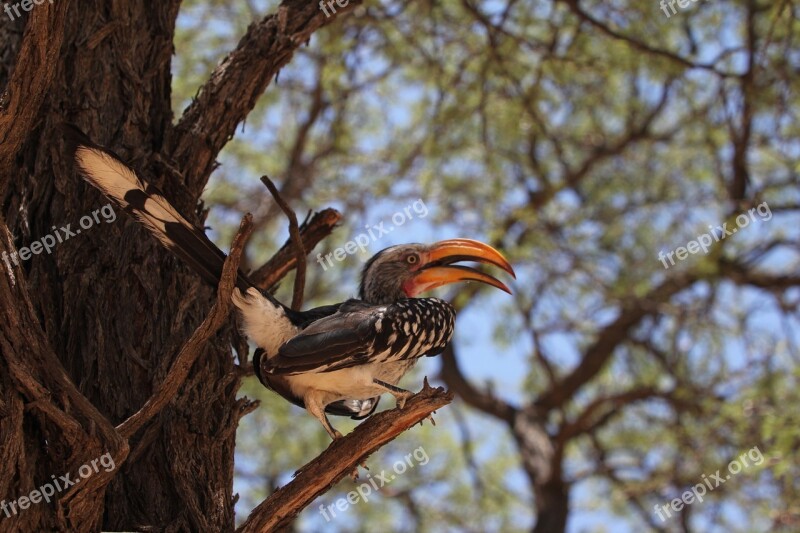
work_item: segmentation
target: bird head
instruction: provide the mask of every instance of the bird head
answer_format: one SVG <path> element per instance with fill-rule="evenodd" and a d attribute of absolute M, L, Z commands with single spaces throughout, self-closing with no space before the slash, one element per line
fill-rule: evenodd
<path fill-rule="evenodd" d="M 505 284 L 491 276 L 473 268 L 453 264 L 464 261 L 480 262 L 497 266 L 515 277 L 513 269 L 503 255 L 489 245 L 471 239 L 450 239 L 428 245 L 415 243 L 389 247 L 375 254 L 366 264 L 362 272 L 360 291 L 360 298 L 366 302 L 379 304 L 393 302 L 402 298 L 410 298 L 437 287 L 461 281 L 477 281 L 491 285 L 511 294 L 510 290 Z"/>

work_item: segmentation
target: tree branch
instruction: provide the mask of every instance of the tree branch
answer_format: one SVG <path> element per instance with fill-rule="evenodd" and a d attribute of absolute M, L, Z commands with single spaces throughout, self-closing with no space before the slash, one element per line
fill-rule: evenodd
<path fill-rule="evenodd" d="M 701 69 L 710 71 L 723 77 L 734 77 L 736 74 L 718 71 L 713 63 L 697 63 L 668 50 L 654 47 L 646 43 L 617 31 L 594 17 L 579 6 L 579 0 L 559 0 L 563 3 L 581 20 L 586 22 L 611 38 L 628 43 L 634 49 L 658 57 L 666 59 L 685 68 L 692 69 Z"/>
<path fill-rule="evenodd" d="M 13 161 L 25 141 L 35 127 L 41 105 L 49 93 L 49 89 L 59 63 L 59 56 L 66 26 L 66 13 L 70 4 L 70 0 L 65 0 L 54 3 L 46 3 L 31 14 L 25 31 L 19 56 L 7 88 L 8 104 L 0 109 L 0 170 L 0 197 L 7 186 L 13 167 Z"/>
<path fill-rule="evenodd" d="M 747 267 L 739 262 L 734 261 L 720 260 L 720 273 L 738 285 L 748 285 L 760 288 L 764 290 L 776 292 L 782 292 L 792 287 L 800 286 L 800 275 L 781 274 L 777 275 L 764 272 L 760 272 L 755 269 Z"/>
<path fill-rule="evenodd" d="M 431 388 L 425 379 L 422 391 L 410 398 L 403 409 L 396 409 L 375 414 L 356 428 L 352 433 L 333 442 L 322 454 L 299 470 L 292 481 L 279 489 L 254 509 L 244 524 L 238 529 L 236 533 L 250 533 L 278 530 L 287 526 L 305 507 L 365 461 L 370 455 L 408 429 L 428 417 L 434 411 L 450 403 L 454 395 L 441 388 Z"/>
<path fill-rule="evenodd" d="M 655 397 L 662 397 L 666 395 L 654 387 L 648 386 L 630 390 L 609 396 L 596 398 L 571 422 L 565 422 L 560 429 L 557 437 L 562 446 L 568 441 L 578 435 L 591 432 L 606 422 L 610 416 L 621 413 L 624 407 L 638 401 Z"/>
<path fill-rule="evenodd" d="M 288 218 L 289 224 L 290 241 L 293 245 L 295 251 L 296 271 L 294 286 L 293 297 L 291 307 L 294 310 L 299 310 L 302 305 L 303 299 L 307 266 L 306 259 L 306 253 L 302 238 L 299 229 L 297 217 L 294 211 L 282 197 L 272 181 L 265 175 L 260 178 L 272 195 L 278 205 Z"/>
<path fill-rule="evenodd" d="M 670 278 L 643 297 L 623 306 L 618 317 L 597 335 L 597 339 L 585 352 L 579 364 L 571 373 L 544 392 L 535 403 L 537 408 L 547 410 L 562 406 L 565 402 L 574 397 L 579 388 L 594 377 L 611 357 L 615 349 L 627 338 L 628 332 L 646 316 L 651 314 L 657 310 L 658 305 L 665 302 L 674 295 L 693 284 L 698 278 L 694 275 L 687 273 Z"/>
<path fill-rule="evenodd" d="M 215 158 L 234 133 L 236 126 L 244 120 L 278 71 L 291 60 L 294 51 L 309 40 L 314 31 L 334 21 L 337 17 L 361 4 L 363 0 L 351 0 L 347 6 L 328 17 L 320 10 L 318 3 L 305 0 L 283 0 L 276 13 L 268 15 L 259 22 L 251 25 L 235 49 L 218 65 L 178 123 L 168 144 L 168 152 L 182 171 L 186 180 L 185 185 L 194 195 L 199 195 L 215 165 Z"/>
<path fill-rule="evenodd" d="M 239 263 L 244 245 L 252 229 L 252 216 L 248 213 L 242 220 L 238 231 L 233 240 L 230 253 L 226 259 L 217 293 L 217 300 L 206 318 L 183 346 L 158 390 L 137 412 L 117 427 L 118 432 L 127 440 L 134 435 L 143 425 L 164 408 L 174 397 L 184 382 L 192 366 L 206 343 L 224 324 L 230 312 L 230 296 L 235 285 Z"/>
<path fill-rule="evenodd" d="M 279 251 L 267 262 L 252 273 L 249 278 L 260 288 L 265 289 L 273 286 L 278 282 L 292 269 L 296 267 L 297 261 L 295 252 L 291 244 L 292 240 L 288 239 Z M 303 248 L 307 253 L 311 252 L 316 245 L 330 234 L 341 219 L 341 215 L 338 211 L 329 208 L 314 214 L 310 220 L 300 225 L 299 231 L 303 239 Z"/>
<path fill-rule="evenodd" d="M 494 416 L 512 426 L 517 409 L 513 406 L 496 397 L 491 391 L 482 391 L 473 386 L 464 376 L 459 367 L 452 342 L 441 354 L 442 366 L 440 372 L 441 379 L 463 400 L 470 406 L 483 412 Z"/>

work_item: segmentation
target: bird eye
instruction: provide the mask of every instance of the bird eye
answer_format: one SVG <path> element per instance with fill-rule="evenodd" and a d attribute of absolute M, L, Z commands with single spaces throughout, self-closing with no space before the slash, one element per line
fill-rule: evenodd
<path fill-rule="evenodd" d="M 411 265 L 418 263 L 419 259 L 417 255 L 416 254 L 412 254 L 406 257 L 406 262 Z"/>

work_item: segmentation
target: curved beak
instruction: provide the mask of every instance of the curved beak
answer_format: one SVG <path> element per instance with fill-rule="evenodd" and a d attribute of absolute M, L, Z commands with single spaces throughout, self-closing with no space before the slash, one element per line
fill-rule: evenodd
<path fill-rule="evenodd" d="M 452 239 L 434 243 L 427 252 L 421 258 L 421 265 L 418 269 L 418 273 L 408 280 L 403 287 L 407 295 L 411 297 L 434 288 L 461 281 L 478 281 L 492 286 L 511 294 L 511 290 L 503 283 L 495 278 L 476 269 L 470 267 L 452 264 L 463 261 L 480 262 L 496 266 L 507 272 L 516 279 L 513 269 L 503 255 L 491 246 L 471 239 Z"/>

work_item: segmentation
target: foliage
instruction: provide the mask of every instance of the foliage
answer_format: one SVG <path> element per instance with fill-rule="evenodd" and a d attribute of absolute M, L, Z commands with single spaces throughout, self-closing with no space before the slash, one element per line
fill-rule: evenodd
<path fill-rule="evenodd" d="M 652 528 L 745 531 L 798 527 L 798 298 L 798 186 L 797 6 L 789 2 L 741 1 L 694 3 L 669 19 L 654 2 L 380 2 L 361 7 L 315 35 L 261 98 L 244 131 L 226 149 L 205 198 L 212 209 L 210 224 L 225 236 L 234 214 L 250 209 L 261 217 L 261 231 L 250 252 L 261 259 L 285 241 L 285 224 L 257 180 L 265 172 L 278 180 L 297 211 L 333 206 L 345 212 L 345 224 L 325 247 L 330 250 L 419 197 L 430 207 L 431 218 L 372 245 L 370 253 L 395 242 L 462 236 L 491 239 L 510 255 L 519 274 L 514 303 L 480 297 L 470 301 L 460 320 L 482 312 L 478 329 L 461 327 L 456 343 L 460 363 L 475 383 L 490 377 L 503 384 L 492 393 L 518 408 L 530 404 L 584 362 L 592 345 L 625 310 L 641 307 L 641 316 L 614 341 L 613 356 L 565 402 L 545 412 L 543 424 L 564 455 L 553 461 L 570 490 L 570 529 L 592 531 Z M 469 409 L 461 422 L 447 409 L 436 428 L 415 429 L 369 462 L 378 469 L 421 444 L 433 458 L 369 505 L 360 504 L 343 518 L 325 524 L 314 505 L 302 515 L 299 530 L 511 531 L 529 529 L 536 518 L 533 491 L 507 424 Z M 239 434 L 239 514 L 243 514 L 327 442 L 315 421 L 250 385 L 244 393 L 261 398 L 263 407 L 244 421 Z M 185 103 L 246 26 L 249 12 L 220 2 L 184 2 L 176 44 L 174 103 Z M 665 503 L 755 445 L 764 453 L 765 463 L 740 474 L 665 524 L 656 517 L 652 506 Z M 667 269 L 657 257 L 694 239 L 764 201 L 773 215 Z M 326 271 L 309 262 L 309 305 L 353 295 L 362 256 Z M 416 388 L 422 374 L 436 375 L 439 362 L 429 361 L 405 386 Z M 345 482 L 319 502 L 328 504 L 352 488 Z M 273 10 L 274 3 L 252 4 L 253 18 Z M 657 288 L 672 281 L 681 287 L 661 298 Z M 608 400 L 638 389 L 651 391 L 633 399 Z"/>

